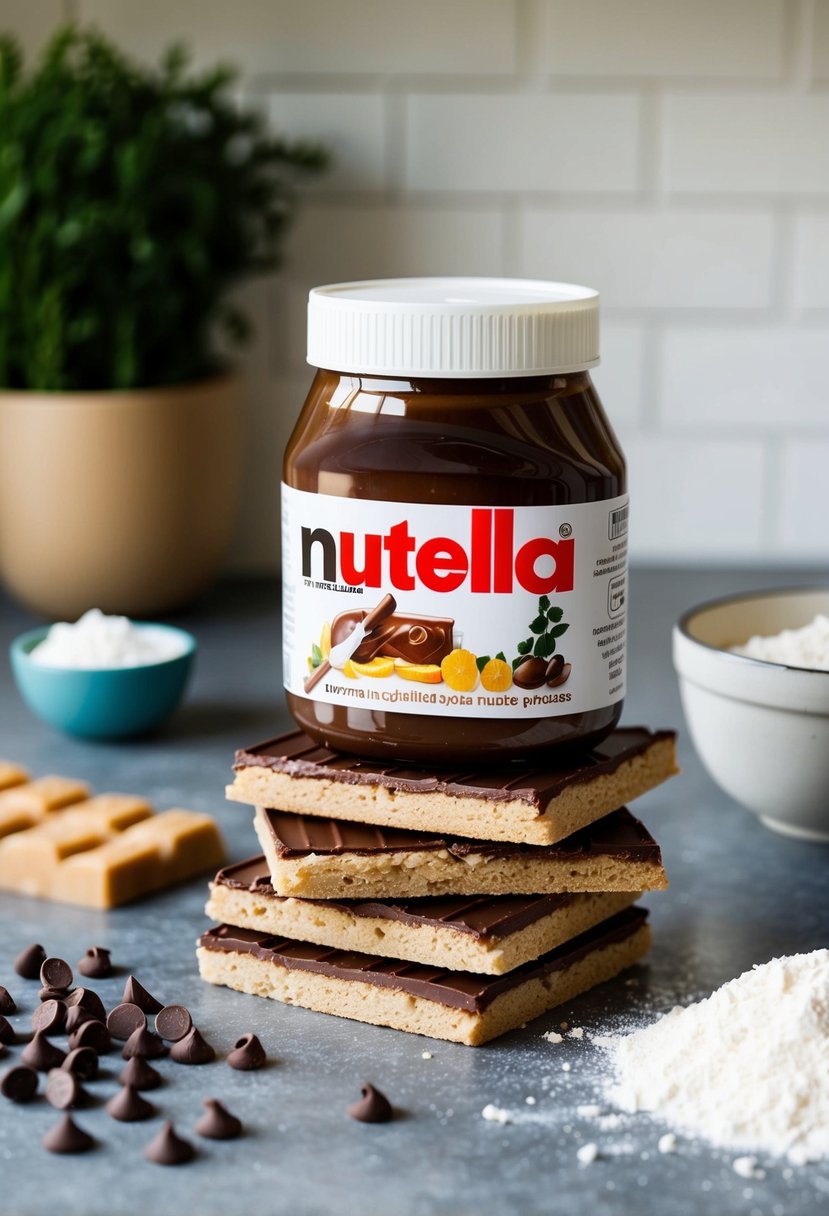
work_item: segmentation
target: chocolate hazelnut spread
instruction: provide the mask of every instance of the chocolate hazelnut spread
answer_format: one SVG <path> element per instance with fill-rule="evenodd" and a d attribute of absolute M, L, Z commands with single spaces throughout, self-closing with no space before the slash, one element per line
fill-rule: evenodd
<path fill-rule="evenodd" d="M 587 750 L 607 735 L 619 720 L 623 701 L 627 559 L 627 503 L 624 459 L 587 371 L 598 361 L 597 296 L 589 289 L 540 282 L 449 279 L 347 284 L 311 292 L 308 359 L 319 367 L 285 455 L 283 501 L 285 682 L 289 707 L 300 728 L 329 748 L 370 756 L 449 764 L 495 764 Z"/>

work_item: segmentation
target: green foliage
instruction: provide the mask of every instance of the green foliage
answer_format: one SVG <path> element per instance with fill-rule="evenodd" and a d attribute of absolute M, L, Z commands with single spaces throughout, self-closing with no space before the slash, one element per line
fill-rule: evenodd
<path fill-rule="evenodd" d="M 217 369 L 219 344 L 236 345 L 247 335 L 247 319 L 227 302 L 228 290 L 243 277 L 275 267 L 300 175 L 323 167 L 327 156 L 319 146 L 269 136 L 260 116 L 237 105 L 230 92 L 236 73 L 224 67 L 190 74 L 183 48 L 171 48 L 156 71 L 134 64 L 99 34 L 69 27 L 55 35 L 33 74 L 25 77 L 19 47 L 12 38 L 0 37 L 0 387 L 47 390 L 123 389 L 193 381 Z"/>

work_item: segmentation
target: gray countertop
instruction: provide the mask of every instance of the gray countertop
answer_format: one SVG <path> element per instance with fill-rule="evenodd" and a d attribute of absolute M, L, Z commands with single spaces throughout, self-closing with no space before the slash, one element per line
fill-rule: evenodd
<path fill-rule="evenodd" d="M 148 1097 L 189 1136 L 206 1096 L 220 1097 L 246 1122 L 247 1137 L 232 1143 L 200 1141 L 197 1161 L 175 1170 L 146 1164 L 141 1151 L 161 1122 L 121 1125 L 101 1109 L 115 1089 L 119 1057 L 105 1056 L 106 1074 L 90 1087 L 101 1102 L 76 1117 L 100 1142 L 89 1156 L 55 1158 L 40 1147 L 42 1133 L 59 1117 L 43 1100 L 21 1108 L 0 1099 L 0 1212 L 7 1216 L 60 1212 L 68 1216 L 196 1212 L 201 1216 L 256 1210 L 293 1216 L 467 1216 L 604 1213 L 806 1216 L 829 1204 L 829 1167 L 766 1163 L 766 1179 L 747 1182 L 732 1170 L 732 1157 L 681 1139 L 677 1154 L 661 1155 L 655 1146 L 664 1128 L 644 1116 L 610 1119 L 578 1116 L 578 1105 L 600 1103 L 605 1056 L 588 1038 L 552 1046 L 541 1034 L 564 1020 L 596 1033 L 642 1021 L 676 1002 L 692 1000 L 772 955 L 809 950 L 829 943 L 828 850 L 773 835 L 719 792 L 702 771 L 684 734 L 679 741 L 683 775 L 635 804 L 662 844 L 672 889 L 650 899 L 656 943 L 648 964 L 491 1045 L 477 1050 L 333 1018 L 203 985 L 197 975 L 193 944 L 203 926 L 204 881 L 109 914 L 0 895 L 0 979 L 19 1001 L 18 1027 L 27 1027 L 38 989 L 14 975 L 11 962 L 18 948 L 34 940 L 74 964 L 90 943 L 110 946 L 122 976 L 93 984 L 113 1004 L 131 970 L 162 1000 L 183 1002 L 222 1055 L 245 1030 L 259 1033 L 273 1060 L 261 1073 L 236 1073 L 222 1061 L 198 1069 L 160 1062 L 167 1084 Z M 98 789 L 142 793 L 160 807 L 183 805 L 217 814 L 234 859 L 257 851 L 247 809 L 222 800 L 234 748 L 289 727 L 281 693 L 276 588 L 256 584 L 224 586 L 180 622 L 197 633 L 201 652 L 187 704 L 159 737 L 126 745 L 94 745 L 59 736 L 30 717 L 16 696 L 6 664 L 0 672 L 0 753 L 40 773 L 55 772 L 87 779 Z M 641 571 L 632 578 L 628 723 L 683 727 L 670 658 L 670 624 L 690 604 L 732 590 L 820 581 L 814 573 Z M 405 1114 L 390 1125 L 360 1125 L 344 1116 L 364 1080 L 374 1081 Z M 22 611 L 0 601 L 0 647 L 33 622 Z M 504 1126 L 481 1119 L 489 1102 L 510 1112 L 514 1122 Z M 590 1167 L 577 1164 L 577 1149 L 595 1141 L 601 1156 Z"/>

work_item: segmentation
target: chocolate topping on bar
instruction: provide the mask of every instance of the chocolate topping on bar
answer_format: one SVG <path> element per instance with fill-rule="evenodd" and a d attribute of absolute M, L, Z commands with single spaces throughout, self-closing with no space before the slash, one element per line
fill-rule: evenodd
<path fill-rule="evenodd" d="M 539 896 L 495 896 L 425 897 L 402 901 L 344 900 L 304 901 L 338 909 L 359 917 L 376 918 L 410 924 L 428 925 L 438 923 L 453 931 L 465 933 L 478 939 L 489 939 L 505 937 L 526 927 L 573 901 L 574 894 L 552 894 Z M 220 870 L 214 880 L 215 884 L 276 898 L 264 856 L 260 856 Z"/>
<path fill-rule="evenodd" d="M 646 828 L 624 807 L 552 845 L 532 845 L 503 842 L 485 842 L 360 824 L 268 809 L 262 811 L 271 833 L 275 849 L 280 858 L 302 857 L 307 855 L 355 853 L 363 855 L 404 852 L 443 851 L 461 859 L 475 853 L 492 857 L 516 857 L 530 859 L 563 860 L 593 856 L 611 856 L 625 860 L 661 864 L 661 853 L 659 847 Z"/>
<path fill-rule="evenodd" d="M 563 970 L 594 951 L 632 936 L 646 921 L 647 911 L 641 907 L 627 908 L 541 957 L 502 976 L 482 976 L 303 943 L 254 931 L 222 925 L 210 930 L 201 937 L 200 946 L 208 950 L 247 954 L 290 970 L 303 970 L 339 979 L 356 981 L 399 990 L 435 1001 L 443 1005 L 476 1013 L 485 1009 L 499 996 L 534 978 L 542 979 L 554 971 Z"/>
<path fill-rule="evenodd" d="M 319 746 L 301 731 L 295 731 L 236 752 L 235 768 L 263 767 L 295 777 L 320 778 L 350 784 L 382 785 L 401 791 L 416 793 L 435 793 L 493 801 L 520 800 L 534 807 L 541 815 L 549 802 L 569 786 L 584 783 L 613 772 L 624 763 L 649 750 L 655 743 L 675 738 L 674 731 L 651 731 L 644 727 L 616 728 L 606 739 L 577 761 L 563 766 L 510 767 L 489 772 L 484 770 L 430 771 L 424 768 L 360 759 Z"/>

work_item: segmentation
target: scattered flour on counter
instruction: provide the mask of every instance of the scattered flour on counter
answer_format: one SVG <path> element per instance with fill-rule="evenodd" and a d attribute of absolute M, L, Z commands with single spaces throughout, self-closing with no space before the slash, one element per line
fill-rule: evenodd
<path fill-rule="evenodd" d="M 503 1125 L 511 1123 L 512 1119 L 510 1112 L 505 1109 L 497 1107 L 490 1103 L 481 1110 L 482 1118 L 487 1121 L 499 1123 Z"/>
<path fill-rule="evenodd" d="M 577 1151 L 576 1155 L 579 1163 L 586 1166 L 592 1164 L 597 1160 L 599 1153 L 597 1144 L 593 1142 L 589 1142 L 582 1145 Z"/>
<path fill-rule="evenodd" d="M 829 949 L 770 960 L 724 985 L 706 999 L 686 1007 L 676 1007 L 651 1026 L 608 1041 L 617 1078 L 607 1088 L 606 1097 L 627 1112 L 649 1111 L 685 1132 L 721 1148 L 765 1151 L 801 1164 L 829 1156 Z"/>
<path fill-rule="evenodd" d="M 557 1044 L 563 1042 L 563 1035 L 555 1031 L 550 1031 L 543 1034 L 541 1037 L 553 1044 Z"/>
<path fill-rule="evenodd" d="M 753 636 L 743 645 L 731 647 L 732 652 L 747 657 L 805 669 L 829 671 L 829 617 L 819 614 L 811 623 L 799 629 L 785 630 L 776 635 L 762 636 Z"/>

